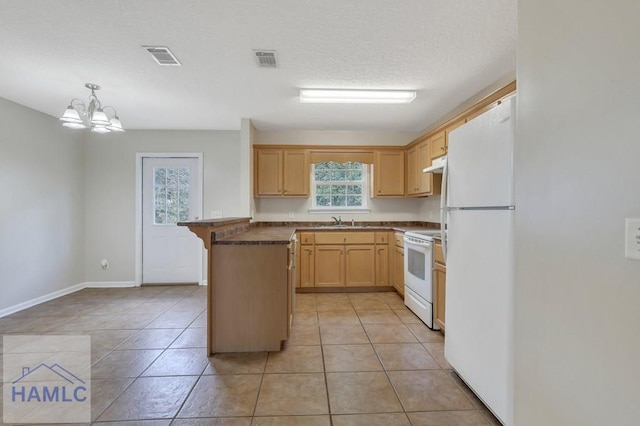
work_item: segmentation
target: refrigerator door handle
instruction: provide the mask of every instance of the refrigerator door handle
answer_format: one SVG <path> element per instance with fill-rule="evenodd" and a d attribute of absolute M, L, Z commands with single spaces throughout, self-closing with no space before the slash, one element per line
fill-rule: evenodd
<path fill-rule="evenodd" d="M 440 212 L 441 234 L 441 238 L 443 254 L 443 258 L 446 264 L 447 253 L 446 226 L 445 222 L 448 208 L 447 203 L 447 196 L 448 174 L 448 159 L 444 159 L 443 172 L 441 186 L 441 208 Z"/>

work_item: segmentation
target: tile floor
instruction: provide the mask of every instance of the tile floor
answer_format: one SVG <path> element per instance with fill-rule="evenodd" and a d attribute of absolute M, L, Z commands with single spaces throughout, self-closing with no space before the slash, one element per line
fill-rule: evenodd
<path fill-rule="evenodd" d="M 298 294 L 291 336 L 281 352 L 206 355 L 206 289 L 194 286 L 171 286 L 118 289 L 86 289 L 0 319 L 0 334 L 89 334 L 92 338 L 92 419 L 96 425 L 379 425 L 427 425 L 442 426 L 499 424 L 450 368 L 443 355 L 444 340 L 440 333 L 429 330 L 404 305 L 396 293 Z"/>

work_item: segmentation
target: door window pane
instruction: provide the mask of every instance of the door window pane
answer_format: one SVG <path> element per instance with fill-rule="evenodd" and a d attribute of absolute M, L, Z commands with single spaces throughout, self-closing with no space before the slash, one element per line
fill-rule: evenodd
<path fill-rule="evenodd" d="M 179 221 L 186 221 L 189 217 L 189 168 L 177 168 L 157 167 L 153 169 L 154 181 L 154 224 L 161 225 L 171 225 L 175 224 Z"/>

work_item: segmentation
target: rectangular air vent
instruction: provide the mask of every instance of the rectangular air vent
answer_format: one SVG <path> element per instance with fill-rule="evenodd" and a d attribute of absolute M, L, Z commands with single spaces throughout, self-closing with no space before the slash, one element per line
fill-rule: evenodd
<path fill-rule="evenodd" d="M 157 63 L 162 66 L 180 66 L 182 65 L 177 59 L 174 54 L 170 51 L 168 47 L 160 46 L 143 46 L 152 56 Z"/>
<path fill-rule="evenodd" d="M 277 63 L 276 52 L 275 50 L 254 50 L 257 62 L 259 67 L 277 67 Z"/>

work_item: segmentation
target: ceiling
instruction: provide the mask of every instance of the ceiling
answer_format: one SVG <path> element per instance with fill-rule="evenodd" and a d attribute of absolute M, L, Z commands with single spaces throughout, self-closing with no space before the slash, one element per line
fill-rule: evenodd
<path fill-rule="evenodd" d="M 83 85 L 89 81 L 103 86 L 98 95 L 103 104 L 115 106 L 125 129 L 195 129 L 238 130 L 241 118 L 251 118 L 260 130 L 293 129 L 369 130 L 419 132 L 470 97 L 516 69 L 516 0 L 225 0 L 0 0 L 0 96 L 58 118 L 74 96 L 86 101 L 90 92 Z M 299 104 L 298 88 L 417 89 L 417 99 L 409 105 L 349 105 Z M 142 45 L 168 46 L 184 66 L 180 67 L 159 67 Z M 278 68 L 258 68 L 252 49 L 276 49 L 279 63 Z"/>

